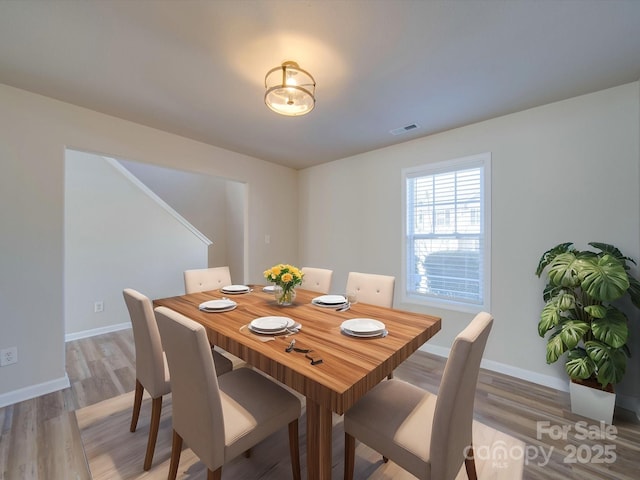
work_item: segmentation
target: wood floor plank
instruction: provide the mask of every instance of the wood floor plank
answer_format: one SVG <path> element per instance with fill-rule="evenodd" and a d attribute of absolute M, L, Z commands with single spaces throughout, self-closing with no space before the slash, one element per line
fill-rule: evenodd
<path fill-rule="evenodd" d="M 89 479 L 75 411 L 134 390 L 135 381 L 135 350 L 131 329 L 68 342 L 66 346 L 67 373 L 71 384 L 70 388 L 0 409 L 0 480 L 82 480 Z M 543 465 L 538 458 L 525 463 L 523 476 L 525 480 L 607 479 L 624 480 L 637 479 L 640 466 L 640 423 L 634 413 L 617 408 L 613 423 L 617 430 L 616 439 L 608 441 L 577 439 L 574 432 L 561 439 L 553 439 L 545 434 L 540 439 L 536 428 L 542 420 L 561 428 L 575 429 L 576 422 L 597 423 L 571 413 L 568 393 L 485 370 L 481 370 L 476 396 L 475 419 L 522 442 L 530 449 L 553 449 L 549 462 Z M 441 358 L 418 351 L 395 370 L 395 376 L 437 394 L 445 361 Z M 256 447 L 264 450 L 265 460 L 253 450 L 251 459 L 242 458 L 224 467 L 223 479 L 239 478 L 247 460 L 254 462 L 256 477 L 270 479 L 290 478 L 288 455 L 278 459 L 271 450 L 281 439 L 274 438 L 272 444 Z M 402 478 L 403 473 L 391 465 L 384 468 L 378 454 L 358 442 L 356 449 L 356 479 L 375 478 Z M 583 451 L 593 452 L 606 443 L 614 447 L 615 463 L 581 462 L 569 463 L 571 456 L 567 449 L 583 445 Z M 334 416 L 332 478 L 342 478 L 342 443 L 341 416 Z M 182 472 L 183 478 L 198 479 L 207 477 L 202 465 L 194 459 Z M 150 412 L 142 411 L 137 435 L 146 440 Z M 306 443 L 305 428 L 300 427 L 300 446 Z M 287 445 L 287 431 L 281 432 L 283 445 Z M 189 452 L 186 448 L 182 459 L 188 464 Z M 106 466 L 110 460 L 104 459 L 105 467 L 118 469 L 117 465 Z M 305 464 L 306 454 L 302 452 L 301 463 Z"/>

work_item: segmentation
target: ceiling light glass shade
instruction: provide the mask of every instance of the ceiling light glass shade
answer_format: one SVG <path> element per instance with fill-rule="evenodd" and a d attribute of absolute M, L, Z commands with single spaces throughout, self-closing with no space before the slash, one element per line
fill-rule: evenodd
<path fill-rule="evenodd" d="M 315 81 L 309 73 L 299 67 L 297 63 L 289 61 L 284 63 L 280 66 L 272 69 L 265 75 L 265 85 L 266 91 L 264 99 L 267 106 L 272 110 L 277 113 L 288 116 L 297 116 L 309 113 L 315 107 Z"/>

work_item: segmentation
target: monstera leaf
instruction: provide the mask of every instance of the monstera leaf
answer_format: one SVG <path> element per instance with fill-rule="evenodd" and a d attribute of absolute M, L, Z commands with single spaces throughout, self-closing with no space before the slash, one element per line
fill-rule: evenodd
<path fill-rule="evenodd" d="M 589 358 L 593 361 L 596 366 L 597 372 L 597 379 L 603 388 L 609 384 L 614 384 L 619 383 L 622 379 L 626 370 L 627 357 L 623 349 L 612 348 L 602 342 L 594 341 L 590 341 L 585 344 L 586 351 Z"/>
<path fill-rule="evenodd" d="M 628 277 L 623 264 L 618 259 L 608 254 L 606 254 L 601 257 L 597 257 L 588 259 L 578 259 L 575 266 L 578 271 L 578 276 L 580 280 L 580 285 L 587 295 L 598 301 L 607 302 L 613 301 L 623 296 L 630 287 Z"/>
<path fill-rule="evenodd" d="M 570 378 L 575 379 L 589 379 L 594 373 L 596 368 L 596 364 L 589 356 L 585 350 L 581 348 L 577 348 L 570 351 L 568 355 L 568 359 L 565 365 L 565 369 Z"/>
<path fill-rule="evenodd" d="M 607 313 L 606 317 L 594 319 L 591 324 L 591 328 L 593 332 L 594 337 L 609 346 L 615 348 L 619 348 L 627 343 L 629 333 L 626 316 L 619 310 L 611 306 L 607 309 Z"/>
<path fill-rule="evenodd" d="M 579 285 L 579 280 L 577 271 L 574 265 L 577 260 L 578 260 L 573 252 L 566 252 L 556 256 L 549 266 L 548 276 L 552 284 L 572 288 Z"/>

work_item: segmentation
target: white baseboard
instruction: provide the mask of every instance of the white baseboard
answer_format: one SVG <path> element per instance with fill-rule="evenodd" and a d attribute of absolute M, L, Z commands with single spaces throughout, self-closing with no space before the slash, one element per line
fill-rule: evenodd
<path fill-rule="evenodd" d="M 70 382 L 68 377 L 65 373 L 65 376 L 39 384 L 30 386 L 3 394 L 0 395 L 0 408 L 47 394 L 70 387 Z"/>
<path fill-rule="evenodd" d="M 481 363 L 481 367 L 491 371 L 507 375 L 537 384 L 550 387 L 557 390 L 569 392 L 569 383 L 567 379 L 562 379 L 552 376 L 546 375 L 494 361 L 483 359 Z M 419 350 L 439 356 L 448 358 L 451 349 L 443 347 L 425 344 Z"/>
<path fill-rule="evenodd" d="M 129 322 L 122 323 L 108 326 L 72 333 L 65 335 L 65 342 L 86 338 L 107 333 L 109 333 L 126 329 L 131 328 L 131 323 Z"/>

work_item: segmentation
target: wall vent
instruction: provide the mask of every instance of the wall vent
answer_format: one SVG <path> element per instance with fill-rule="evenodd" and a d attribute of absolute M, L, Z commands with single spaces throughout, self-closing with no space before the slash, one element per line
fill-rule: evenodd
<path fill-rule="evenodd" d="M 405 133 L 416 129 L 420 127 L 419 126 L 418 124 L 413 123 L 413 124 L 408 125 L 395 129 L 389 131 L 393 135 L 397 135 Z"/>

